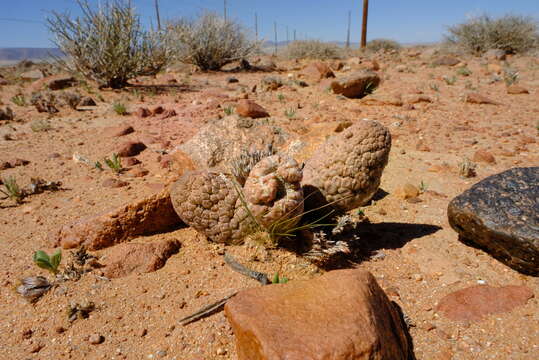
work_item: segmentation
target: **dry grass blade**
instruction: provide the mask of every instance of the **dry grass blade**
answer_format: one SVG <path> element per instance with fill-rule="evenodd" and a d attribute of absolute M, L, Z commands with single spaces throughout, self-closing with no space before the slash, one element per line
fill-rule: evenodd
<path fill-rule="evenodd" d="M 216 302 L 204 307 L 198 311 L 190 315 L 179 320 L 180 324 L 184 326 L 188 324 L 203 318 L 223 309 L 224 306 L 228 300 L 237 294 L 236 292 Z"/>

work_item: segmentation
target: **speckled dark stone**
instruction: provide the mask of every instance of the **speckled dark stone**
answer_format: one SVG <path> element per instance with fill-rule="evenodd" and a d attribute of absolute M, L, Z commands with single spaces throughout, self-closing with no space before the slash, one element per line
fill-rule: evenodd
<path fill-rule="evenodd" d="M 539 167 L 514 168 L 484 179 L 451 201 L 448 208 L 448 214 L 449 222 L 453 229 L 459 233 L 459 240 L 468 245 L 482 249 L 500 261 L 520 272 L 534 276 L 539 276 Z"/>

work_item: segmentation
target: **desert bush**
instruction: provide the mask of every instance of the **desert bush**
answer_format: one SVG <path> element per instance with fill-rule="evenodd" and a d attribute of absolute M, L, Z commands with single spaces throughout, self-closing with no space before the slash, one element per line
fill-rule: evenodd
<path fill-rule="evenodd" d="M 388 51 L 395 50 L 397 51 L 401 49 L 401 45 L 396 41 L 389 39 L 379 38 L 381 39 L 374 39 L 368 42 L 366 46 L 368 50 L 375 51 Z"/>
<path fill-rule="evenodd" d="M 343 49 L 336 44 L 328 43 L 317 40 L 307 40 L 301 41 L 294 41 L 287 45 L 284 52 L 285 56 L 291 59 L 318 59 L 322 60 L 331 59 L 337 59 L 342 57 L 343 53 Z"/>
<path fill-rule="evenodd" d="M 232 62 L 244 59 L 258 50 L 260 43 L 249 39 L 246 33 L 239 24 L 230 20 L 226 20 L 211 12 L 203 13 L 199 18 L 192 20 L 186 19 L 182 19 L 169 23 L 167 27 L 171 42 L 174 48 L 176 58 L 181 62 L 198 66 L 202 71 L 211 70 L 218 70 L 223 66 Z"/>
<path fill-rule="evenodd" d="M 491 49 L 500 49 L 508 53 L 522 53 L 539 46 L 537 40 L 539 36 L 537 23 L 533 18 L 529 17 L 514 15 L 508 15 L 498 18 L 492 18 L 487 15 L 483 15 L 471 19 L 463 23 L 448 27 L 447 42 L 457 45 L 474 54 L 482 54 Z"/>
<path fill-rule="evenodd" d="M 150 32 L 143 29 L 139 19 L 135 13 L 130 1 L 122 0 L 106 0 L 97 11 L 91 8 L 87 0 L 77 0 L 83 15 L 73 19 L 66 13 L 62 14 L 55 12 L 47 19 L 47 24 L 57 46 L 72 59 L 67 61 L 57 59 L 63 68 L 72 72 L 78 72 L 104 86 L 119 88 L 126 86 L 129 79 L 142 75 L 154 75 L 167 65 L 170 55 L 165 34 L 158 32 Z"/>

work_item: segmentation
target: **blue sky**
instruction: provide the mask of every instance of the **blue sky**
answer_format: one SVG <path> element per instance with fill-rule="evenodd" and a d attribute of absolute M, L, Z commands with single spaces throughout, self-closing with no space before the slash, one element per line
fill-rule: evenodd
<path fill-rule="evenodd" d="M 375 0 L 370 0 L 369 15 L 369 39 L 381 37 L 390 38 L 406 43 L 417 42 L 431 42 L 440 40 L 447 26 L 464 21 L 467 17 L 487 13 L 495 16 L 507 13 L 528 15 L 539 19 L 539 0 Z M 312 0 L 228 0 L 228 16 L 235 19 L 247 27 L 253 29 L 255 11 L 258 15 L 260 37 L 273 41 L 273 22 L 277 22 L 279 40 L 286 40 L 286 27 L 288 26 L 290 40 L 295 28 L 298 38 L 310 38 L 328 41 L 333 40 L 345 41 L 346 35 L 348 10 L 352 11 L 352 42 L 359 41 L 360 33 L 362 0 L 336 0 L 330 1 Z M 0 47 L 47 47 L 52 46 L 43 20 L 51 10 L 62 11 L 70 11 L 74 15 L 78 14 L 78 7 L 75 0 L 0 0 Z M 207 9 L 222 13 L 224 0 L 159 0 L 162 18 L 168 19 L 184 16 L 193 16 Z M 155 24 L 153 0 L 132 0 L 145 24 L 149 25 L 151 20 Z M 89 0 L 96 6 L 99 0 Z"/>

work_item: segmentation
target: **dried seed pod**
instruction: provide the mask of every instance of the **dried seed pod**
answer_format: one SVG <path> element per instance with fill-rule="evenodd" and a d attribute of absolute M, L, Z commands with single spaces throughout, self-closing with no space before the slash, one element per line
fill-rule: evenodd
<path fill-rule="evenodd" d="M 41 276 L 37 276 L 33 277 L 28 277 L 21 280 L 21 285 L 17 288 L 17 292 L 27 299 L 31 302 L 37 301 L 38 299 L 52 287 L 52 285 L 45 277 Z"/>

